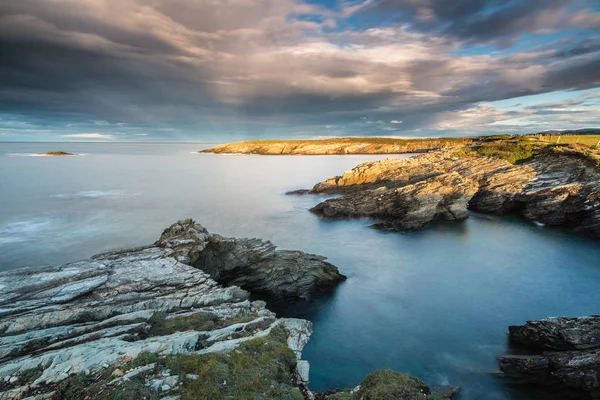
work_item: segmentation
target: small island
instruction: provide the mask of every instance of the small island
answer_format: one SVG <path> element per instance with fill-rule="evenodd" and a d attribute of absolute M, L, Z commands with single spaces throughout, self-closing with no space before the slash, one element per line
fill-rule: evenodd
<path fill-rule="evenodd" d="M 61 151 L 52 151 L 48 152 L 40 153 L 40 155 L 49 156 L 73 156 L 77 155 L 77 154 Z"/>

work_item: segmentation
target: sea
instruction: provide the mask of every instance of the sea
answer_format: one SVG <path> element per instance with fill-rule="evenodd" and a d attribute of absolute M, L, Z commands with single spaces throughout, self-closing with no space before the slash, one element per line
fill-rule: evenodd
<path fill-rule="evenodd" d="M 600 243 L 574 234 L 525 222 L 516 216 L 504 217 L 472 214 L 466 221 L 434 224 L 418 232 L 399 233 L 381 232 L 370 227 L 375 221 L 364 219 L 325 221 L 308 211 L 327 196 L 286 196 L 287 191 L 304 188 L 348 170 L 363 162 L 407 155 L 279 156 L 198 154 L 212 143 L 0 143 L 0 270 L 68 263 L 108 250 L 150 244 L 174 221 L 191 217 L 212 232 L 235 237 L 257 237 L 271 241 L 279 247 L 324 255 L 349 278 L 334 291 L 305 302 L 281 302 L 268 305 L 281 316 L 306 318 L 314 323 L 314 332 L 302 355 L 311 364 L 310 387 L 313 391 L 356 386 L 372 370 L 386 368 L 412 374 L 432 386 L 450 384 L 462 386 L 460 399 L 531 399 L 530 394 L 506 385 L 492 376 L 498 369 L 497 356 L 511 352 L 507 342 L 508 326 L 551 316 L 581 316 L 600 312 Z M 72 157 L 50 157 L 37 154 L 57 150 L 78 153 Z"/>

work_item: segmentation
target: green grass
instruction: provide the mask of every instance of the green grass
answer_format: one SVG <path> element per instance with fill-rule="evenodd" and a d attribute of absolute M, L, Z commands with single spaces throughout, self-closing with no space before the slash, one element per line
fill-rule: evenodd
<path fill-rule="evenodd" d="M 256 399 L 269 400 L 304 400 L 302 393 L 292 385 L 292 372 L 296 362 L 295 354 L 287 345 L 285 332 L 281 327 L 275 327 L 267 337 L 251 340 L 239 346 L 237 350 L 227 354 L 193 355 L 179 355 L 168 358 L 165 365 L 181 377 L 184 383 L 181 390 L 182 400 L 214 400 L 227 399 L 252 400 Z M 185 374 L 194 374 L 199 375 L 199 379 L 193 380 L 185 380 Z"/>
<path fill-rule="evenodd" d="M 226 319 L 221 319 L 215 314 L 204 312 L 200 312 L 185 316 L 178 316 L 168 319 L 165 313 L 156 313 L 149 322 L 151 326 L 148 336 L 161 336 L 183 331 L 206 331 L 218 329 L 237 323 L 248 322 L 253 320 L 255 316 L 247 316 L 238 318 Z"/>
<path fill-rule="evenodd" d="M 499 141 L 485 142 L 473 149 L 482 156 L 501 159 L 508 161 L 514 164 L 520 162 L 522 162 L 531 158 L 538 152 L 538 148 L 533 144 L 529 142 L 521 140 L 503 140 Z"/>
<path fill-rule="evenodd" d="M 141 375 L 119 385 L 107 386 L 115 377 L 111 375 L 115 368 L 112 368 L 108 368 L 99 373 L 87 375 L 81 374 L 73 376 L 59 383 L 55 389 L 56 393 L 55 398 L 63 400 L 82 400 L 86 399 L 103 400 L 136 400 L 140 399 L 151 400 L 157 400 L 165 396 L 149 387 L 145 386 L 144 376 Z"/>
<path fill-rule="evenodd" d="M 600 142 L 600 135 L 578 135 L 574 134 L 572 135 L 569 134 L 565 135 L 536 135 L 534 136 L 545 142 L 559 144 L 578 144 L 590 147 L 600 147 L 598 145 Z"/>
<path fill-rule="evenodd" d="M 97 400 L 155 400 L 166 396 L 165 392 L 158 392 L 145 385 L 146 376 L 156 374 L 166 369 L 171 369 L 171 374 L 178 374 L 182 383 L 173 394 L 181 395 L 182 400 L 221 400 L 228 399 L 251 400 L 304 400 L 302 393 L 294 386 L 293 373 L 296 363 L 295 353 L 287 346 L 285 330 L 277 325 L 266 337 L 246 341 L 230 354 L 182 354 L 159 359 L 155 354 L 143 353 L 124 367 L 124 370 L 156 362 L 154 370 L 117 385 L 106 385 L 115 378 L 112 374 L 114 366 L 94 375 L 80 374 L 69 378 L 59 384 L 56 389 L 57 398 L 68 400 L 92 399 Z M 195 374 L 200 377 L 194 380 L 186 378 L 186 374 Z"/>
<path fill-rule="evenodd" d="M 379 370 L 371 373 L 365 378 L 361 384 L 361 389 L 357 392 L 355 398 L 363 400 L 391 400 L 395 399 L 412 400 L 434 400 L 438 397 L 429 395 L 429 389 L 423 382 L 418 379 L 411 376 L 390 370 Z"/>
<path fill-rule="evenodd" d="M 349 390 L 333 393 L 326 393 L 318 395 L 316 399 L 323 400 L 394 400 L 398 399 L 407 400 L 442 400 L 435 396 L 430 394 L 430 391 L 426 384 L 414 377 L 391 370 L 378 370 L 371 373 L 361 382 L 359 390 L 352 395 Z"/>

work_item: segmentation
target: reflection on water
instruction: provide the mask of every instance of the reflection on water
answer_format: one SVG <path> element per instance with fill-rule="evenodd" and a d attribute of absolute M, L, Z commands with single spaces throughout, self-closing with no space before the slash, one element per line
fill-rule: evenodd
<path fill-rule="evenodd" d="M 391 368 L 418 376 L 432 384 L 462 384 L 462 399 L 517 399 L 521 397 L 489 377 L 488 373 L 497 369 L 496 356 L 506 351 L 506 326 L 527 320 L 559 315 L 575 316 L 599 312 L 600 246 L 597 242 L 522 222 L 518 219 L 474 215 L 463 223 L 441 223 L 419 232 L 387 233 L 368 228 L 372 221 L 364 220 L 325 222 L 306 211 L 324 197 L 283 195 L 287 191 L 305 187 L 349 169 L 361 161 L 385 158 L 370 156 L 223 156 L 191 154 L 195 150 L 209 146 L 182 144 L 61 144 L 60 150 L 88 154 L 84 157 L 12 157 L 6 153 L 36 153 L 55 149 L 54 144 L 0 144 L 0 268 L 7 269 L 28 265 L 54 264 L 80 259 L 108 249 L 135 246 L 154 242 L 162 230 L 176 220 L 192 216 L 212 231 L 229 236 L 253 236 L 271 240 L 281 247 L 326 255 L 349 278 L 330 295 L 306 303 L 269 305 L 281 314 L 306 318 L 314 321 L 314 333 L 303 355 L 311 362 L 311 389 L 318 391 L 330 387 L 354 387 L 372 369 Z"/>

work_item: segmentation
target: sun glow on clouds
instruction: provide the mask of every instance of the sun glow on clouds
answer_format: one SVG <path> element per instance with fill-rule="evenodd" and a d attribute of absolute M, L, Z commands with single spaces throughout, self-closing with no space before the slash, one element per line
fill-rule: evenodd
<path fill-rule="evenodd" d="M 493 8 L 495 1 L 462 0 L 460 10 L 448 1 L 376 0 L 341 2 L 336 8 L 316 1 L 286 0 L 236 0 L 227 2 L 192 0 L 124 0 L 117 3 L 106 0 L 63 0 L 51 3 L 28 0 L 10 0 L 0 3 L 0 45 L 3 49 L 0 72 L 5 77 L 6 89 L 0 91 L 1 114 L 0 127 L 10 137 L 123 140 L 137 139 L 222 139 L 225 134 L 241 139 L 256 136 L 291 136 L 300 131 L 317 131 L 327 124 L 332 134 L 375 135 L 392 129 L 414 134 L 446 132 L 489 133 L 545 129 L 552 124 L 565 124 L 568 116 L 577 115 L 574 124 L 597 124 L 599 111 L 585 105 L 594 100 L 585 97 L 581 104 L 540 109 L 510 109 L 499 102 L 531 95 L 548 96 L 537 103 L 562 101 L 570 91 L 585 90 L 600 86 L 600 10 L 585 0 L 540 1 L 509 2 L 499 11 Z"/>

